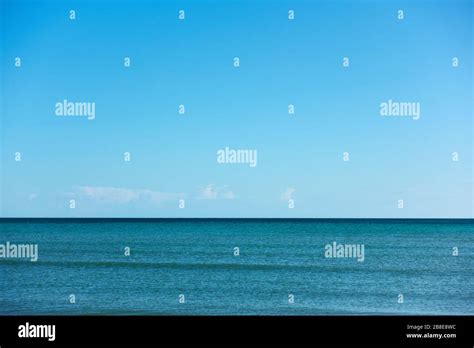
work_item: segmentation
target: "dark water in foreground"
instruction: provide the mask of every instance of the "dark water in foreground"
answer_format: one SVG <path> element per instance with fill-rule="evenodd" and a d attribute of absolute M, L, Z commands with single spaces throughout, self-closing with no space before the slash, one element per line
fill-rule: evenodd
<path fill-rule="evenodd" d="M 415 221 L 365 220 L 169 220 L 89 222 L 55 220 L 20 222 L 2 220 L 0 224 L 0 243 L 38 243 L 39 257 L 37 263 L 24 259 L 0 258 L 0 314 L 98 314 L 253 315 L 397 314 L 474 314 L 474 220 Z M 364 261 L 360 262 L 355 258 L 325 258 L 325 244 L 364 244 Z M 124 256 L 124 247 L 131 247 L 131 256 Z M 69 303 L 69 294 L 75 294 L 76 304 Z M 453 247 L 459 247 L 459 256 L 452 256 Z M 234 247 L 240 248 L 240 256 L 234 256 Z M 185 295 L 185 303 L 179 303 L 179 294 Z M 403 294 L 404 304 L 398 303 L 398 295 Z M 289 294 L 294 295 L 294 303 L 289 303 Z"/>

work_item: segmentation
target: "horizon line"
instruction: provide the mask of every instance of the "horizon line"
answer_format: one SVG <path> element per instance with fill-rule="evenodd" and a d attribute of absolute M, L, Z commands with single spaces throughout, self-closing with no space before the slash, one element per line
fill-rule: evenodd
<path fill-rule="evenodd" d="M 125 221 L 136 222 L 159 221 L 204 221 L 221 220 L 260 221 L 264 220 L 269 221 L 342 221 L 350 222 L 365 221 L 390 221 L 394 222 L 401 221 L 435 221 L 439 222 L 448 221 L 474 221 L 474 217 L 450 218 L 442 217 L 428 218 L 424 217 L 406 218 L 401 217 L 383 218 L 378 217 L 376 218 L 331 218 L 309 217 L 223 217 L 0 217 L 0 222 L 31 221 L 52 221 L 77 222 L 82 221 L 87 222 Z"/>

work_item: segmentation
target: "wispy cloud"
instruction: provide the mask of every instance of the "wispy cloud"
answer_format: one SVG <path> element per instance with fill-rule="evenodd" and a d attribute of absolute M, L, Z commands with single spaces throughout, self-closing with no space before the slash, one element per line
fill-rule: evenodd
<path fill-rule="evenodd" d="M 29 200 L 32 201 L 36 199 L 37 197 L 38 199 L 38 194 L 36 193 L 31 193 L 28 197 Z"/>
<path fill-rule="evenodd" d="M 213 184 L 209 184 L 204 187 L 200 187 L 198 191 L 198 194 L 197 199 L 235 199 L 236 197 L 234 193 L 227 187 L 229 186 L 217 186 Z"/>
<path fill-rule="evenodd" d="M 289 187 L 282 193 L 281 198 L 282 200 L 287 201 L 287 200 L 292 199 L 294 192 L 295 194 L 296 189 L 292 187 Z"/>
<path fill-rule="evenodd" d="M 145 189 L 135 189 L 111 187 L 80 186 L 79 186 L 74 191 L 79 195 L 99 202 L 106 203 L 125 204 L 136 201 L 146 201 L 152 203 L 160 203 L 165 201 L 176 200 L 185 196 L 185 194 L 179 193 L 169 193 Z"/>

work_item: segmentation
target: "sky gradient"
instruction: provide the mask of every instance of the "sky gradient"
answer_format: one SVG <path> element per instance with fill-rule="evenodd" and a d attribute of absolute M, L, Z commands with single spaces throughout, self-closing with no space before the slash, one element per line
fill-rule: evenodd
<path fill-rule="evenodd" d="M 331 218 L 370 217 L 473 217 L 473 16 L 473 1 L 200 1 L 0 1 L 1 156 L 0 209 L 2 217 L 326 217 Z M 55 116 L 55 103 L 62 100 L 96 102 L 96 119 Z M 390 100 L 421 103 L 421 118 L 416 121 L 408 117 L 381 117 L 379 111 L 380 103 Z M 258 163 L 254 168 L 244 164 L 218 164 L 216 151 L 226 148 L 258 150 Z M 123 161 L 123 152 L 131 152 L 131 162 Z M 233 57 L 240 57 L 241 67 L 233 67 Z M 295 105 L 295 115 L 288 115 L 288 104 Z M 76 10 L 76 20 L 69 20 L 69 10 Z M 178 10 L 185 10 L 185 20 L 178 20 Z M 131 57 L 131 67 L 124 67 L 124 57 Z M 452 57 L 459 57 L 459 67 L 452 67 Z M 288 20 L 289 9 L 295 10 L 295 20 Z M 178 114 L 179 104 L 185 104 L 185 115 Z M 350 66 L 343 67 L 343 57 L 350 57 Z M 459 162 L 452 161 L 452 152 L 459 152 Z M 404 20 L 396 18 L 399 9 L 404 10 Z M 342 161 L 344 151 L 349 152 L 350 161 Z M 15 67 L 15 57 L 21 57 L 21 67 Z M 179 199 L 185 199 L 185 209 L 179 209 Z M 15 161 L 15 152 L 21 152 L 22 161 Z M 76 201 L 75 209 L 68 208 L 71 198 Z M 398 209 L 398 199 L 404 200 L 404 209 Z M 294 199 L 294 209 L 288 207 L 288 199 Z"/>

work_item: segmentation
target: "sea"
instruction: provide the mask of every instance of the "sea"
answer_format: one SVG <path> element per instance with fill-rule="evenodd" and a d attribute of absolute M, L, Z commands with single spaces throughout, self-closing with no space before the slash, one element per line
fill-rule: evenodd
<path fill-rule="evenodd" d="M 297 315 L 474 315 L 474 220 L 470 219 L 244 219 L 0 219 L 0 245 L 37 245 L 37 259 L 0 256 L 0 315 Z M 356 246 L 363 251 L 363 258 L 349 252 Z M 327 254 L 340 246 L 345 249 L 339 253 Z"/>

